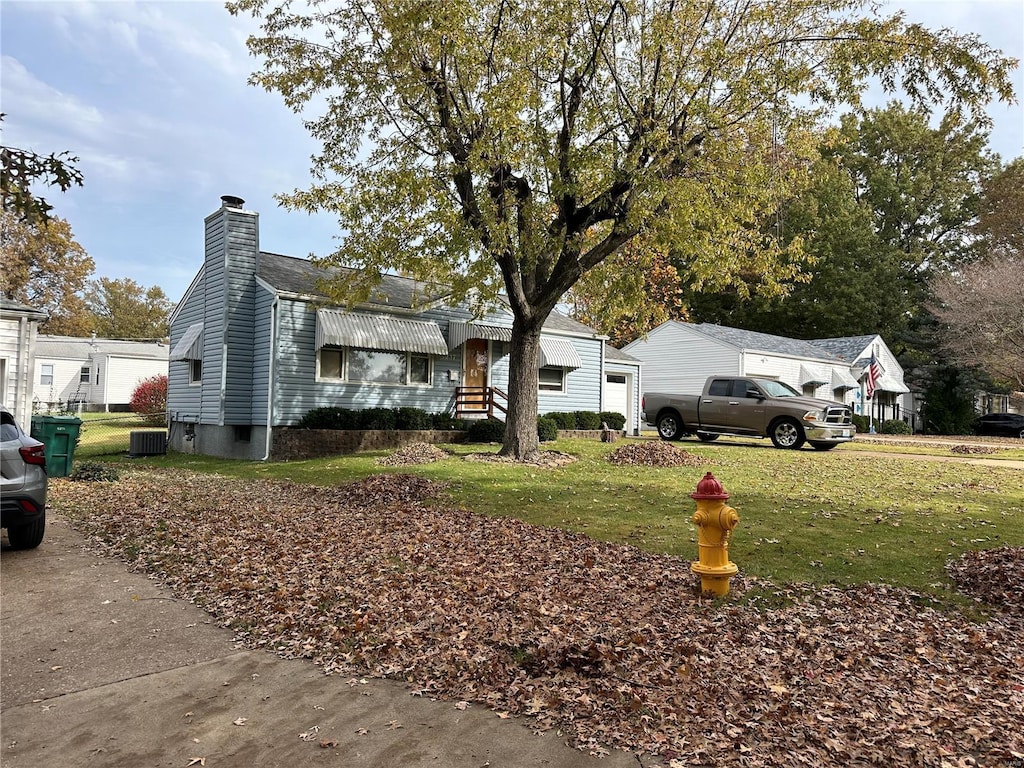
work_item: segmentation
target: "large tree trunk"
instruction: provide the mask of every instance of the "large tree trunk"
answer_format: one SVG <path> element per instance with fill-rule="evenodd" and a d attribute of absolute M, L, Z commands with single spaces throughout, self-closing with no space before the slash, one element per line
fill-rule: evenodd
<path fill-rule="evenodd" d="M 513 326 L 509 370 L 509 408 L 504 441 L 500 454 L 513 457 L 518 461 L 527 461 L 535 457 L 539 449 L 539 440 L 537 427 L 538 365 L 540 350 L 540 337 L 543 320 L 528 322 L 516 317 Z"/>

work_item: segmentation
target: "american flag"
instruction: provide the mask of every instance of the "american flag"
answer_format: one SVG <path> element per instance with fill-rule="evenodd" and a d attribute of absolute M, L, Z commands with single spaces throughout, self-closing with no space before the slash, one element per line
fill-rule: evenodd
<path fill-rule="evenodd" d="M 867 369 L 866 386 L 866 393 L 868 399 L 872 398 L 882 374 L 882 369 L 873 353 Z"/>

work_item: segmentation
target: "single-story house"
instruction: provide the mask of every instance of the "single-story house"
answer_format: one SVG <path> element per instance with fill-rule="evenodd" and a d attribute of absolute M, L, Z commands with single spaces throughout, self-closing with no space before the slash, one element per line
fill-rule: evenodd
<path fill-rule="evenodd" d="M 15 419 L 24 430 L 29 430 L 33 398 L 33 374 L 39 323 L 48 318 L 46 313 L 16 301 L 0 297 L 0 400 L 13 414 Z"/>
<path fill-rule="evenodd" d="M 35 400 L 46 408 L 62 404 L 69 409 L 80 407 L 93 411 L 122 410 L 129 404 L 135 388 L 145 379 L 167 374 L 169 349 L 166 343 L 118 340 L 93 337 L 72 337 L 40 334 L 37 341 L 35 369 Z"/>
<path fill-rule="evenodd" d="M 904 382 L 904 371 L 882 338 L 877 333 L 862 336 L 814 339 L 810 343 L 827 351 L 850 366 L 861 387 L 848 391 L 846 401 L 852 405 L 855 413 L 872 416 L 877 422 L 892 419 L 903 419 L 914 425 L 915 414 L 909 389 Z M 874 394 L 870 401 L 866 399 L 865 375 L 873 356 L 881 370 Z"/>
<path fill-rule="evenodd" d="M 328 406 L 362 409 L 374 407 L 416 407 L 432 413 L 450 412 L 462 417 L 502 416 L 503 396 L 507 389 L 512 316 L 507 307 L 498 307 L 483 317 L 476 317 L 467 305 L 454 305 L 444 292 L 428 293 L 423 282 L 388 274 L 368 301 L 350 309 L 332 305 L 316 286 L 327 274 L 305 259 L 260 251 L 258 213 L 244 209 L 242 199 L 225 196 L 220 208 L 205 219 L 205 260 L 171 316 L 168 405 L 170 422 L 169 449 L 236 458 L 258 459 L 272 456 L 274 428 L 295 425 L 311 409 Z M 555 311 L 543 328 L 538 384 L 538 412 L 600 410 L 605 402 L 622 402 L 629 410 L 626 431 L 639 432 L 639 361 L 610 351 L 602 334 Z M 615 377 L 612 393 L 607 390 L 608 376 Z"/>
<path fill-rule="evenodd" d="M 696 324 L 668 321 L 623 348 L 624 352 L 643 362 L 644 390 L 653 392 L 700 393 L 707 377 L 713 375 L 756 376 L 780 380 L 808 396 L 850 404 L 856 413 L 868 415 L 865 375 L 873 350 L 883 373 L 870 403 L 875 420 L 901 418 L 902 398 L 909 390 L 903 383 L 903 371 L 879 335 L 832 339 L 800 340 L 706 323 Z"/>

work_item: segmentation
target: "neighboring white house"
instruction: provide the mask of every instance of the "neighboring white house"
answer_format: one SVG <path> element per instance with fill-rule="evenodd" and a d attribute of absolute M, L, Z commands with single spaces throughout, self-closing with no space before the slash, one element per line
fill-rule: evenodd
<path fill-rule="evenodd" d="M 653 392 L 700 393 L 709 375 L 755 376 L 783 381 L 808 396 L 850 404 L 856 413 L 868 415 L 864 376 L 873 349 L 884 372 L 872 402 L 874 419 L 902 418 L 903 397 L 909 390 L 903 383 L 903 371 L 882 339 L 878 335 L 807 341 L 705 323 L 697 324 L 669 321 L 648 332 L 648 336 L 626 345 L 622 350 L 643 363 L 643 390 Z"/>
<path fill-rule="evenodd" d="M 861 382 L 873 355 L 882 369 L 875 394 L 869 404 L 866 398 L 866 392 L 862 387 L 848 392 L 846 401 L 852 405 L 855 413 L 868 415 L 869 406 L 875 420 L 903 419 L 916 428 L 917 424 L 909 388 L 904 383 L 904 371 L 880 335 L 869 335 L 810 340 L 810 343 L 825 350 L 850 365 L 854 375 Z"/>
<path fill-rule="evenodd" d="M 36 344 L 34 385 L 36 402 L 44 408 L 60 405 L 73 409 L 80 405 L 86 410 L 105 411 L 126 406 L 139 383 L 148 378 L 168 373 L 169 347 L 163 343 L 60 336 L 39 335 Z"/>
<path fill-rule="evenodd" d="M 602 411 L 622 413 L 625 417 L 625 429 L 628 434 L 640 434 L 639 416 L 640 412 L 641 376 L 641 361 L 605 342 L 604 347 L 604 387 L 602 391 Z"/>
<path fill-rule="evenodd" d="M 0 297 L 0 400 L 14 415 L 16 420 L 25 430 L 29 429 L 33 396 L 33 374 L 36 349 L 38 323 L 48 318 L 46 313 L 15 301 Z"/>

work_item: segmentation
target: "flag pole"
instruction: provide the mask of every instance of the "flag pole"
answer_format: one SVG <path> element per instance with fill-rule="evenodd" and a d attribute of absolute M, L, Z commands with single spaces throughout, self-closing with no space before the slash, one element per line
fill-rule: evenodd
<path fill-rule="evenodd" d="M 874 413 L 874 400 L 875 386 L 871 383 L 872 371 L 875 364 L 875 355 L 876 353 L 875 346 L 873 343 L 871 358 L 869 359 L 868 380 L 869 378 L 868 386 L 873 390 L 869 395 L 868 405 L 869 415 L 869 434 L 876 434 L 873 417 Z"/>

